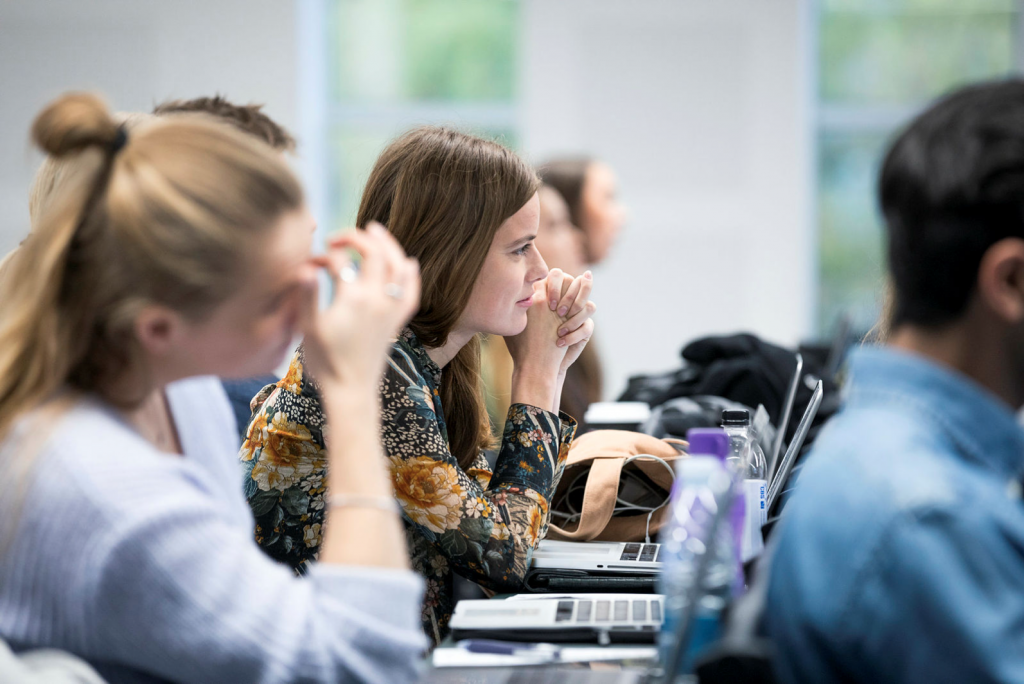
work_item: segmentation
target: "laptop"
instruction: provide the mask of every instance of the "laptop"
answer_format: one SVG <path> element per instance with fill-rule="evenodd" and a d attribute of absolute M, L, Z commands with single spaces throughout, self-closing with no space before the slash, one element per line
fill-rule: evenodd
<path fill-rule="evenodd" d="M 541 539 L 534 553 L 525 588 L 530 592 L 617 591 L 654 593 L 661 566 L 659 559 L 660 545 L 655 543 L 568 542 Z M 770 480 L 767 498 L 767 518 L 772 518 L 778 509 L 783 491 L 790 477 L 794 462 L 801 450 L 821 403 L 823 395 L 823 383 L 819 380 L 790 444 L 783 456 L 773 455 L 772 462 L 776 463 L 775 473 Z M 795 394 L 795 383 L 791 383 L 785 404 L 791 411 Z M 803 365 L 802 357 L 797 353 L 794 381 L 799 379 Z M 787 412 L 778 434 L 784 431 L 789 419 Z M 781 449 L 781 442 L 776 442 L 776 449 Z"/>
<path fill-rule="evenodd" d="M 663 597 L 659 595 L 613 594 L 570 594 L 549 598 L 532 595 L 519 595 L 503 600 L 463 600 L 458 603 L 450 621 L 451 634 L 455 640 L 471 638 L 556 643 L 654 643 L 663 620 Z"/>
<path fill-rule="evenodd" d="M 651 593 L 655 591 L 655 581 L 661 566 L 659 559 L 660 545 L 656 543 L 590 542 L 569 542 L 550 540 L 541 540 L 534 552 L 530 569 L 525 581 L 525 590 L 535 592 L 611 591 L 642 592 Z"/>
<path fill-rule="evenodd" d="M 503 639 L 546 643 L 592 641 L 605 645 L 618 642 L 655 642 L 664 618 L 664 596 L 641 596 L 630 594 L 592 594 L 549 597 L 522 595 L 501 601 L 459 601 L 450 622 L 453 639 Z M 477 684 L 517 684 L 521 682 L 563 684 L 677 684 L 680 680 L 697 681 L 691 677 L 679 678 L 679 664 L 693 637 L 698 608 L 715 550 L 718 528 L 724 524 L 735 492 L 725 486 L 722 501 L 706 530 L 707 537 L 694 572 L 695 580 L 673 634 L 667 662 L 644 669 L 624 670 L 568 669 L 555 658 L 547 667 L 435 668 L 424 680 L 434 684 L 472 683 Z"/>

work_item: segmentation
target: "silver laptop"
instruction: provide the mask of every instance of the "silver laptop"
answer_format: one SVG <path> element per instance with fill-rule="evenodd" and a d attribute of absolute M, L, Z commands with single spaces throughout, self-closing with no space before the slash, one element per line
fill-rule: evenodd
<path fill-rule="evenodd" d="M 453 639 L 506 639 L 518 641 L 585 643 L 654 643 L 663 619 L 663 597 L 659 595 L 621 594 L 567 594 L 549 598 L 532 595 L 520 595 L 504 600 L 463 600 L 458 603 L 450 621 Z"/>
<path fill-rule="evenodd" d="M 567 542 L 542 539 L 535 550 L 526 588 L 531 591 L 590 590 L 603 590 L 602 583 L 611 591 L 651 591 L 662 566 L 659 560 L 660 544 L 649 543 Z M 777 468 L 770 482 L 767 503 L 769 515 L 776 510 L 778 497 L 789 478 L 796 457 L 800 452 L 822 400 L 823 384 L 819 380 L 792 440 L 782 458 L 773 458 Z M 795 391 L 792 384 L 785 403 L 791 409 Z M 795 378 L 799 378 L 802 367 L 802 359 L 798 353 Z M 783 425 L 789 423 L 787 413 Z"/>
<path fill-rule="evenodd" d="M 647 573 L 656 572 L 662 568 L 659 558 L 660 544 L 654 543 L 592 542 L 581 543 L 550 540 L 541 540 L 534 552 L 532 565 L 534 569 L 549 568 L 588 570 L 599 570 L 623 573 Z"/>

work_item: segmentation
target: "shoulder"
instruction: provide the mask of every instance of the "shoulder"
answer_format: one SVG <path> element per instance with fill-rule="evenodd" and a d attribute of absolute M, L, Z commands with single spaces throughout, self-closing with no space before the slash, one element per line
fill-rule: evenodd
<path fill-rule="evenodd" d="M 188 459 L 162 453 L 112 415 L 108 410 L 91 403 L 83 403 L 73 408 L 60 418 L 50 437 L 43 442 L 31 464 L 29 488 L 25 508 L 45 510 L 60 501 L 65 512 L 113 520 L 123 519 L 169 498 L 184 502 L 200 500 L 223 504 L 224 492 L 209 471 Z"/>
<path fill-rule="evenodd" d="M 852 605 L 862 600 L 865 582 L 878 580 L 884 571 L 888 578 L 924 576 L 933 560 L 926 551 L 914 552 L 910 548 L 940 545 L 951 550 L 971 539 L 963 533 L 967 517 L 975 518 L 979 525 L 1006 524 L 1024 529 L 1024 514 L 1012 510 L 1006 495 L 1006 483 L 958 458 L 937 432 L 908 413 L 874 410 L 857 410 L 841 413 L 823 432 L 810 453 L 778 531 L 779 538 L 773 556 L 769 595 L 770 611 L 779 613 L 778 624 L 790 624 L 785 616 L 800 616 L 801 630 L 811 625 L 834 636 L 845 628 L 839 623 Z M 900 587 L 890 584 L 892 606 L 900 603 Z"/>

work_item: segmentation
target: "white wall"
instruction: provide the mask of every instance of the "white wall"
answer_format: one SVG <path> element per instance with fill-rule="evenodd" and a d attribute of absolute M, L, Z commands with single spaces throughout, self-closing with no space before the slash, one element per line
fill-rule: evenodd
<path fill-rule="evenodd" d="M 682 343 L 701 335 L 749 331 L 783 343 L 794 343 L 811 331 L 813 305 L 812 152 L 810 99 L 809 10 L 802 0 L 525 0 L 522 53 L 521 116 L 523 147 L 536 163 L 556 154 L 586 152 L 608 161 L 617 172 L 631 218 L 611 258 L 595 272 L 594 300 L 599 304 L 597 337 L 606 367 L 608 397 L 619 394 L 629 373 L 676 368 Z"/>
<path fill-rule="evenodd" d="M 0 0 L 0 160 L 0 253 L 5 253 L 19 242 L 28 229 L 27 196 L 40 157 L 29 151 L 28 132 L 33 117 L 51 98 L 68 89 L 96 90 L 104 94 L 113 108 L 121 110 L 147 110 L 167 98 L 187 98 L 220 93 L 235 101 L 265 103 L 267 113 L 291 129 L 297 122 L 295 3 L 291 0 Z"/>
<path fill-rule="evenodd" d="M 610 162 L 619 175 L 631 219 L 611 259 L 597 270 L 598 338 L 608 372 L 607 395 L 618 394 L 628 374 L 675 367 L 680 344 L 699 335 L 747 330 L 790 344 L 809 332 L 814 301 L 809 57 L 806 0 L 523 0 L 520 126 L 524 147 L 535 162 L 561 152 L 589 152 Z M 147 109 L 166 98 L 222 93 L 239 102 L 266 102 L 268 114 L 300 133 L 322 134 L 324 95 L 315 86 L 326 80 L 318 56 L 327 51 L 311 42 L 324 18 L 322 0 L 0 0 L 0 254 L 15 246 L 28 229 L 27 194 L 39 158 L 29 152 L 28 131 L 33 115 L 52 97 L 69 88 L 97 89 L 119 110 Z M 303 165 L 314 170 L 327 149 L 305 149 Z M 307 184 L 314 207 L 324 210 L 323 188 Z"/>

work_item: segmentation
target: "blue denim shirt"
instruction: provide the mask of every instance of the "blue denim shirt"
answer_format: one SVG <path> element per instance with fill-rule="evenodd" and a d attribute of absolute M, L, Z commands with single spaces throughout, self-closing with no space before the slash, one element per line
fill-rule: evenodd
<path fill-rule="evenodd" d="M 919 357 L 889 349 L 873 348 L 858 351 L 852 360 L 850 390 L 845 407 L 821 433 L 782 519 L 769 582 L 765 629 L 777 646 L 776 672 L 782 682 L 971 682 L 1024 682 L 1024 509 L 1019 482 L 1024 470 L 1024 434 L 1009 406 L 964 376 Z"/>

